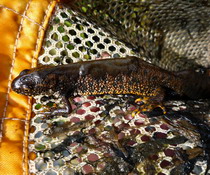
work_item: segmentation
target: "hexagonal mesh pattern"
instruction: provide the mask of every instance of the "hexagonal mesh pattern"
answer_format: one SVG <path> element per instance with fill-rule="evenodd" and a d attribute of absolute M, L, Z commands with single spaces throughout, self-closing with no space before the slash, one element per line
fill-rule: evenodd
<path fill-rule="evenodd" d="M 184 172 L 191 172 L 198 174 L 205 172 L 207 165 L 207 160 L 205 156 L 201 141 L 201 134 L 198 130 L 197 125 L 188 120 L 186 115 L 179 115 L 175 111 L 185 110 L 189 105 L 183 102 L 174 102 L 166 104 L 171 111 L 167 117 L 150 112 L 143 114 L 136 114 L 133 118 L 131 114 L 138 107 L 133 104 L 135 97 L 126 95 L 112 96 L 105 95 L 101 97 L 93 96 L 77 97 L 72 100 L 72 107 L 74 110 L 70 115 L 64 116 L 45 116 L 37 113 L 31 122 L 31 132 L 30 136 L 31 144 L 29 145 L 30 155 L 30 159 L 29 164 L 31 173 L 38 174 L 55 175 L 60 174 L 64 175 L 79 174 L 153 174 L 163 175 L 171 173 L 174 174 L 180 174 Z M 51 20 L 44 42 L 42 52 L 39 58 L 39 63 L 43 65 L 54 64 L 52 65 L 65 64 L 73 62 L 101 59 L 109 57 L 122 57 L 128 55 L 138 55 L 121 42 L 114 38 L 97 26 L 70 9 L 62 6 L 58 6 Z M 61 107 L 64 105 L 58 94 L 50 96 L 35 96 L 36 102 L 33 106 L 35 113 L 39 112 L 51 107 Z M 200 106 L 198 102 L 198 111 Z"/>
<path fill-rule="evenodd" d="M 57 11 L 55 17 L 51 21 L 51 25 L 47 33 L 47 38 L 45 41 L 44 47 L 42 51 L 43 53 L 40 55 L 39 60 L 40 64 L 55 64 L 53 65 L 62 64 L 66 64 L 72 62 L 85 61 L 89 60 L 100 59 L 100 57 L 103 52 L 107 52 L 108 56 L 113 58 L 120 57 L 124 57 L 128 55 L 137 55 L 122 43 L 117 40 L 110 38 L 109 34 L 103 31 L 83 18 L 79 17 L 76 13 L 70 10 L 66 10 L 62 11 Z"/>
<path fill-rule="evenodd" d="M 117 0 L 105 0 L 95 1 L 77 0 L 74 5 L 77 10 L 89 18 L 121 40 L 127 43 L 135 50 L 143 56 L 146 56 L 152 62 L 168 70 L 178 70 L 190 68 L 195 65 L 210 66 L 209 55 L 210 49 L 209 51 L 210 19 L 210 14 L 209 1 L 203 0 L 134 0 L 125 0 L 121 1 Z"/>

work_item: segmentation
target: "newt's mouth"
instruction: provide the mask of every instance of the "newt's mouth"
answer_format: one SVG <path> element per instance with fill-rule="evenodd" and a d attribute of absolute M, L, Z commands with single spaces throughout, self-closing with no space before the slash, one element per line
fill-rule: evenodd
<path fill-rule="evenodd" d="M 28 96 L 32 96 L 32 93 L 31 92 L 27 90 L 21 89 L 12 88 L 12 90 L 19 94 L 25 95 Z"/>

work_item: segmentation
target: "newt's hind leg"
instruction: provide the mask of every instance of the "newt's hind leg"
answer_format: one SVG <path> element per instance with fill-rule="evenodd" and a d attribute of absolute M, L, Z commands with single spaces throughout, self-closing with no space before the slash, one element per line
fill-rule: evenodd
<path fill-rule="evenodd" d="M 138 108 L 133 111 L 132 114 L 133 118 L 136 114 L 138 114 L 142 112 L 151 111 L 156 108 L 160 108 L 163 112 L 164 115 L 166 112 L 165 108 L 162 103 L 164 98 L 164 90 L 161 88 L 160 88 L 155 91 L 154 96 L 145 96 L 141 98 L 137 98 L 135 101 L 135 102 L 138 106 Z"/>

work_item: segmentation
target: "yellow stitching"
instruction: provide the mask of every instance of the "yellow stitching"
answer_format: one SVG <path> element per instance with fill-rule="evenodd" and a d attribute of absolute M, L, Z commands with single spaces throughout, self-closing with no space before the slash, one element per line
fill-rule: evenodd
<path fill-rule="evenodd" d="M 26 122 L 27 120 L 16 118 L 0 118 L 0 120 L 8 120 L 19 121 Z"/>
<path fill-rule="evenodd" d="M 6 102 L 3 114 L 3 117 L 5 117 L 7 109 L 8 103 L 9 93 L 11 89 L 11 82 L 12 76 L 12 72 L 14 68 L 15 61 L 17 48 L 18 38 L 19 40 L 21 29 L 22 31 L 22 25 L 25 18 L 22 18 L 20 24 L 18 32 L 16 38 L 14 46 L 13 54 L 12 59 L 12 65 L 10 69 L 10 72 L 8 84 L 8 88 L 6 98 Z M 28 6 L 28 4 L 26 7 L 27 10 Z M 24 13 L 26 12 L 25 10 Z"/>
<path fill-rule="evenodd" d="M 29 152 L 26 152 L 26 149 L 28 149 L 27 146 L 26 137 L 28 134 L 27 135 L 28 131 L 27 128 L 29 127 L 27 127 L 29 123 L 28 119 L 29 121 L 29 111 L 31 107 L 30 106 L 31 104 L 30 97 L 28 97 L 28 108 L 26 114 L 26 118 L 27 122 L 25 122 L 24 133 L 23 140 L 23 144 L 22 153 L 23 151 L 22 159 L 22 163 L 23 175 L 28 174 L 26 167 L 26 163 L 27 163 L 25 160 L 25 154 Z M 23 15 L 25 16 L 25 13 L 26 15 L 28 8 L 29 10 L 30 3 L 33 1 L 31 0 L 27 3 L 27 6 L 24 11 Z"/>
<path fill-rule="evenodd" d="M 32 98 L 28 97 L 28 105 L 29 103 L 26 116 L 28 117 L 26 119 L 28 122 L 25 122 L 25 127 L 23 143 L 23 172 L 24 174 L 28 174 L 28 172 L 26 170 L 26 163 L 28 166 L 28 161 L 27 163 L 25 159 L 26 151 L 27 149 L 28 151 L 27 142 L 26 135 L 28 138 L 28 127 L 30 123 L 29 123 L 30 118 L 31 106 L 31 99 Z M 36 44 L 35 49 L 34 55 L 33 55 L 31 63 L 31 69 L 33 66 L 34 61 L 35 63 L 35 54 L 38 48 L 38 44 L 41 36 L 41 30 L 39 30 Z M 43 22 L 40 24 L 44 24 L 42 23 L 44 22 L 46 17 L 47 17 L 48 12 L 51 6 L 51 4 L 55 1 L 51 1 L 51 2 L 48 6 L 48 7 L 45 12 L 45 16 L 43 18 Z M 43 26 L 39 26 L 43 29 L 44 31 L 44 27 Z"/>
<path fill-rule="evenodd" d="M 51 1 L 51 2 L 48 6 L 45 12 L 45 17 L 44 15 L 43 19 L 41 23 L 43 31 L 44 29 L 45 31 L 44 25 L 43 27 L 44 22 L 46 19 L 48 13 L 52 4 L 57 1 L 55 0 Z M 38 42 L 40 39 L 40 35 L 42 31 L 40 30 L 39 29 L 38 38 L 36 44 L 35 51 L 37 51 L 38 47 L 38 43 L 40 42 Z M 35 53 L 37 52 L 34 52 L 34 54 L 32 58 L 32 63 L 36 62 L 35 61 Z"/>
<path fill-rule="evenodd" d="M 22 17 L 27 19 L 33 23 L 34 23 L 43 28 L 41 24 L 38 23 L 32 19 L 27 16 L 24 15 L 25 13 L 23 15 L 16 11 L 12 9 L 2 5 L 0 5 L 0 8 L 5 8 L 5 9 L 13 12 L 17 14 L 18 15 L 22 16 Z"/>
<path fill-rule="evenodd" d="M 13 118 L 0 118 L 0 123 L 1 123 L 0 127 L 0 131 L 2 131 L 0 134 L 0 142 L 1 142 L 3 135 L 3 124 L 4 120 L 9 120 L 16 121 L 27 122 L 27 121 L 23 119 Z"/>
<path fill-rule="evenodd" d="M 12 60 L 12 64 L 10 69 L 10 73 L 8 83 L 8 89 L 7 89 L 5 106 L 3 112 L 3 118 L 5 118 L 7 110 L 9 97 L 9 93 L 11 88 L 11 84 L 12 72 L 14 67 L 16 52 L 16 48 L 19 36 L 20 36 L 20 31 L 22 27 L 23 19 L 25 18 L 22 18 L 21 21 L 18 32 L 16 37 L 13 53 Z M 4 120 L 2 120 L 1 127 L 1 131 L 0 129 L 1 133 L 0 136 L 1 140 L 0 141 L 2 140 L 3 126 Z"/>
<path fill-rule="evenodd" d="M 18 40 L 20 36 L 21 31 L 23 26 L 23 21 L 26 18 L 22 17 L 18 31 L 15 42 L 14 47 L 12 59 L 12 65 L 10 69 L 10 72 L 8 84 L 8 88 L 6 96 L 6 101 L 3 113 L 3 118 L 6 118 L 6 114 L 8 106 L 9 95 L 11 88 L 12 72 L 13 72 L 16 56 L 17 48 Z M 24 11 L 24 12 L 23 16 L 25 16 L 25 14 L 28 8 L 29 8 L 29 3 L 30 5 L 31 0 L 30 0 L 27 5 Z M 0 137 L 1 135 L 1 139 L 2 139 L 3 127 L 4 119 L 2 119 L 1 127 L 2 131 Z M 23 158 L 22 156 L 23 160 L 22 160 L 24 163 L 24 151 L 23 154 Z M 23 172 L 25 173 L 24 169 L 24 165 L 22 168 L 23 168 Z M 24 134 L 24 139 L 25 137 L 25 136 Z M 26 121 L 25 124 L 26 126 Z M 23 148 L 24 150 L 24 145 Z M 25 132 L 23 133 L 25 134 Z"/>

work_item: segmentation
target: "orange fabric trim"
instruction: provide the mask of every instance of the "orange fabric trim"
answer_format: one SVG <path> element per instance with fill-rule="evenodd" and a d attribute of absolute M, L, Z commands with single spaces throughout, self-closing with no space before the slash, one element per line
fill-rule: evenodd
<path fill-rule="evenodd" d="M 49 19 L 56 4 L 57 4 L 58 0 L 16 0 L 12 1 L 4 0 L 0 0 L 0 54 L 1 63 L 0 64 L 0 175 L 10 175 L 29 174 L 28 169 L 28 137 L 31 114 L 31 98 L 16 94 L 11 89 L 11 81 L 19 74 L 21 70 L 28 68 L 35 67 L 37 62 L 36 57 L 37 59 L 39 53 Z"/>

